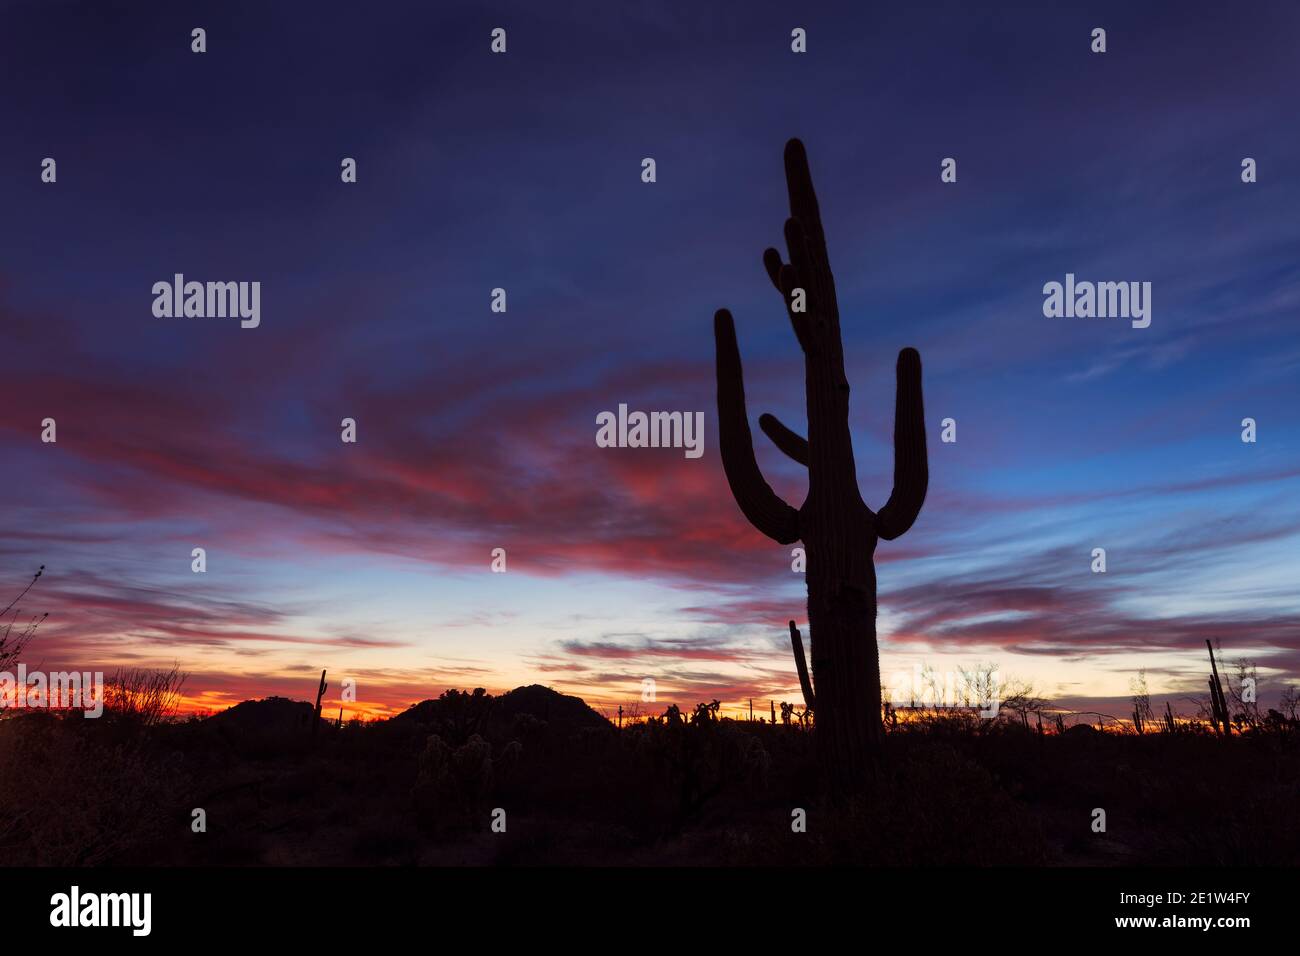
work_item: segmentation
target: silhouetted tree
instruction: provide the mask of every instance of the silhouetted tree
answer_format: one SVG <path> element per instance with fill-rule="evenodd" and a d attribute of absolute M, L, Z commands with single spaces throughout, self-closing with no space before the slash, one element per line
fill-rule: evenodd
<path fill-rule="evenodd" d="M 1279 698 L 1279 709 L 1284 718 L 1292 722 L 1300 720 L 1300 685 L 1287 684 L 1283 689 Z"/>
<path fill-rule="evenodd" d="M 6 670 L 10 665 L 18 660 L 24 649 L 34 636 L 39 626 L 48 617 L 48 613 L 33 617 L 15 633 L 15 626 L 22 611 L 18 604 L 32 589 L 43 573 L 45 566 L 41 565 L 29 583 L 9 604 L 0 614 L 0 670 Z"/>
<path fill-rule="evenodd" d="M 745 405 L 742 369 L 732 315 L 724 308 L 714 315 L 721 456 L 732 493 L 745 516 L 762 533 L 783 544 L 804 541 L 813 684 L 816 695 L 816 740 L 823 773 L 834 792 L 858 791 L 867 781 L 881 742 L 880 670 L 875 631 L 876 583 L 872 555 L 879 537 L 891 541 L 912 527 L 924 500 L 928 483 L 919 353 L 907 347 L 897 356 L 894 485 L 890 498 L 877 514 L 865 504 L 858 489 L 848 418 L 849 386 L 845 375 L 839 311 L 819 210 L 802 142 L 793 138 L 785 148 L 785 166 L 791 214 L 784 229 L 790 263 L 783 263 L 778 250 L 767 248 L 763 257 L 769 277 L 781 294 L 805 359 L 808 435 L 806 441 L 768 414 L 760 417 L 760 426 L 781 451 L 809 469 L 809 492 L 798 510 L 774 493 L 757 466 Z"/>
<path fill-rule="evenodd" d="M 1231 702 L 1231 709 L 1234 714 L 1234 721 L 1242 728 L 1254 728 L 1263 721 L 1258 700 L 1260 683 L 1255 662 L 1247 659 L 1237 659 L 1232 662 L 1236 672 L 1235 677 L 1230 672 L 1226 678 L 1228 698 Z"/>

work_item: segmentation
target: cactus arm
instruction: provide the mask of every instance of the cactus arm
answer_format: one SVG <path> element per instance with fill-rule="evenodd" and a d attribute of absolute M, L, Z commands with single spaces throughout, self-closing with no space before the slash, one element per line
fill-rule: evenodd
<path fill-rule="evenodd" d="M 760 428 L 776 446 L 783 453 L 796 462 L 806 466 L 808 462 L 808 445 L 806 440 L 785 426 L 771 414 L 765 413 L 759 417 Z"/>
<path fill-rule="evenodd" d="M 780 279 L 781 271 L 784 265 L 782 258 L 778 250 L 770 247 L 763 252 L 763 263 L 770 280 L 777 291 L 784 294 Z"/>
<path fill-rule="evenodd" d="M 915 349 L 905 348 L 899 352 L 897 364 L 897 382 L 894 438 L 895 452 L 893 489 L 888 501 L 875 517 L 878 537 L 891 540 L 903 534 L 912 526 L 923 504 L 928 486 L 928 468 L 925 433 L 920 355 Z"/>
<path fill-rule="evenodd" d="M 905 532 L 915 520 L 923 503 L 928 486 L 928 467 L 925 442 L 923 400 L 919 354 L 912 349 L 905 349 L 900 353 L 897 372 L 898 380 L 896 403 L 895 458 L 895 489 L 877 521 L 880 536 L 892 540 Z M 760 427 L 777 448 L 797 463 L 807 466 L 809 459 L 808 441 L 768 413 L 759 417 Z"/>
<path fill-rule="evenodd" d="M 792 308 L 793 291 L 799 284 L 797 274 L 792 266 L 784 263 L 778 251 L 773 248 L 767 248 L 763 256 L 764 266 L 774 287 L 781 294 L 786 307 L 786 311 L 802 350 L 807 354 L 811 348 L 808 329 L 808 317 L 806 312 L 795 313 Z"/>
<path fill-rule="evenodd" d="M 762 475 L 755 458 L 745 405 L 742 369 L 732 315 L 723 308 L 715 314 L 715 329 L 720 451 L 725 473 L 734 497 L 741 510 L 753 526 L 767 536 L 784 545 L 799 539 L 798 512 L 775 493 Z"/>
<path fill-rule="evenodd" d="M 794 620 L 790 620 L 789 626 L 791 641 L 801 688 L 804 697 L 806 709 L 815 710 L 814 690 L 807 667 L 802 638 Z"/>

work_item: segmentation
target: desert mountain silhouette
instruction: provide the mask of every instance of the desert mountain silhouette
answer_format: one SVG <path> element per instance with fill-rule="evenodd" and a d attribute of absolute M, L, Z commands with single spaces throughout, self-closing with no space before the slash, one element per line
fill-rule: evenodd
<path fill-rule="evenodd" d="M 497 727 L 509 727 L 520 715 L 528 715 L 556 730 L 573 731 L 589 727 L 609 728 L 612 724 L 580 698 L 560 693 L 542 685 L 534 684 L 519 687 L 496 697 L 479 688 L 472 692 L 448 691 L 438 698 L 421 701 L 394 717 L 394 721 L 407 721 L 430 725 L 452 722 L 481 722 Z"/>
<path fill-rule="evenodd" d="M 439 697 L 426 699 L 393 716 L 391 720 L 424 724 L 479 718 L 508 725 L 519 715 L 527 714 L 558 729 L 577 730 L 586 727 L 611 727 L 610 722 L 578 697 L 564 694 L 539 684 L 518 687 L 501 695 L 491 695 L 479 687 L 473 691 L 448 690 Z M 205 724 L 237 731 L 253 732 L 308 727 L 315 710 L 310 702 L 274 696 L 268 698 L 244 701 L 205 719 Z"/>

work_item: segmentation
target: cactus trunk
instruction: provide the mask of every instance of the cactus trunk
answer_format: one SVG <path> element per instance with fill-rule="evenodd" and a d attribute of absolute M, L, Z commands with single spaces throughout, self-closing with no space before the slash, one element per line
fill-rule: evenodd
<path fill-rule="evenodd" d="M 812 649 L 812 666 L 816 681 L 816 738 L 823 773 L 835 792 L 849 792 L 859 789 L 870 781 L 882 734 L 879 665 L 875 631 L 875 605 L 850 592 L 818 602 L 809 597 L 810 631 L 816 635 Z"/>

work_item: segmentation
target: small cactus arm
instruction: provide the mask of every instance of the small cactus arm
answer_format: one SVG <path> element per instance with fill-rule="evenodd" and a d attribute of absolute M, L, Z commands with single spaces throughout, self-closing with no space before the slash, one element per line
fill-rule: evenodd
<path fill-rule="evenodd" d="M 783 228 L 790 262 L 770 247 L 762 255 L 767 274 L 785 302 L 787 315 L 805 357 L 805 389 L 808 423 L 806 440 L 768 413 L 759 418 L 760 427 L 781 452 L 808 469 L 809 491 L 800 509 L 795 509 L 772 490 L 756 463 L 745 402 L 742 369 L 733 318 L 725 308 L 714 315 L 720 452 L 730 489 L 744 516 L 763 534 L 784 545 L 801 539 L 805 545 L 809 624 L 816 695 L 816 734 L 822 770 L 833 792 L 854 792 L 870 782 L 882 739 L 879 661 L 875 630 L 876 582 L 872 556 L 878 539 L 895 540 L 913 525 L 925 499 L 928 483 L 920 355 L 908 347 L 898 354 L 894 438 L 894 485 L 888 500 L 877 513 L 866 506 L 858 488 L 848 418 L 849 386 L 845 375 L 839 312 L 820 214 L 803 145 L 796 138 L 785 146 L 785 167 L 791 214 Z M 806 705 L 812 707 L 813 680 L 799 667 Z M 797 667 L 802 657 L 802 640 L 793 626 L 791 634 Z"/>
<path fill-rule="evenodd" d="M 793 653 L 806 709 L 815 711 L 814 691 L 807 667 L 802 638 L 795 621 L 791 620 L 789 626 Z"/>

